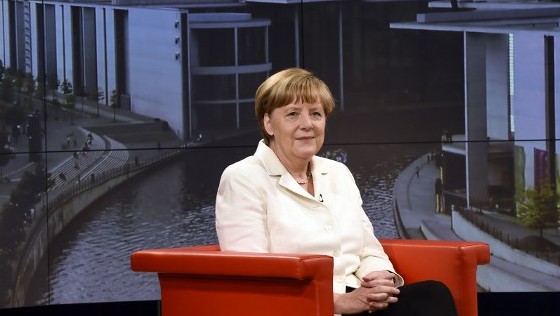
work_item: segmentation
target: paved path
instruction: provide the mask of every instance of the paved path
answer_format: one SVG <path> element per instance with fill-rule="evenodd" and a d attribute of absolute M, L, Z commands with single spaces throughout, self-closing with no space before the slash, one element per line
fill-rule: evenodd
<path fill-rule="evenodd" d="M 429 162 L 426 156 L 422 156 L 415 161 L 410 165 L 399 175 L 394 188 L 394 197 L 395 201 L 398 206 L 398 214 L 406 232 L 411 238 L 425 238 L 425 231 L 424 227 L 429 227 L 433 232 L 437 232 L 437 239 L 448 240 L 457 240 L 461 239 L 451 230 L 451 220 L 450 216 L 441 214 L 436 214 L 436 204 L 434 184 L 438 174 L 438 169 L 435 165 L 434 161 Z"/>

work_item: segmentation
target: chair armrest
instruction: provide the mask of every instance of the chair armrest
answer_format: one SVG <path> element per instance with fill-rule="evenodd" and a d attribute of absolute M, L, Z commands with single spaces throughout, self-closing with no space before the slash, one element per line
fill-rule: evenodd
<path fill-rule="evenodd" d="M 488 244 L 481 242 L 459 241 L 419 240 L 384 239 L 380 241 L 394 265 L 397 272 L 402 275 L 406 283 L 411 283 L 426 280 L 437 280 L 446 284 L 451 290 L 460 316 L 477 316 L 477 294 L 476 271 L 478 265 L 489 263 L 490 259 L 490 249 Z"/>
<path fill-rule="evenodd" d="M 282 254 L 219 251 L 217 246 L 208 246 L 204 247 L 191 247 L 160 249 L 150 249 L 134 252 L 131 257 L 131 267 L 133 271 L 142 272 L 154 272 L 168 274 L 176 274 L 223 277 L 254 277 L 285 278 L 299 280 L 311 280 L 316 276 L 319 265 L 324 265 L 326 261 L 332 270 L 333 265 L 331 257 L 320 255 Z"/>

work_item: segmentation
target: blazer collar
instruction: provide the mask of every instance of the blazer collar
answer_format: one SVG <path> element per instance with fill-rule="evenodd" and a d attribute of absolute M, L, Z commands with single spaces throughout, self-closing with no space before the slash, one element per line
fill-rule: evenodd
<path fill-rule="evenodd" d="M 254 156 L 258 158 L 262 162 L 265 169 L 268 172 L 269 176 L 274 176 L 279 177 L 279 184 L 295 192 L 305 191 L 294 181 L 290 181 L 291 177 L 288 171 L 282 164 L 272 149 L 265 144 L 263 139 L 258 143 L 258 146 Z M 313 156 L 311 162 L 311 170 L 314 181 L 316 192 L 318 187 L 320 186 L 320 178 L 328 174 L 327 166 L 323 162 L 321 158 L 317 156 Z"/>

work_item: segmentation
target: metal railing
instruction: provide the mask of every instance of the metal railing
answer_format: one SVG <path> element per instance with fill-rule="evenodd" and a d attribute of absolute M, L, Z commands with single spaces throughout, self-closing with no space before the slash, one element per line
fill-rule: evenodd
<path fill-rule="evenodd" d="M 513 248 L 524 252 L 535 257 L 560 266 L 560 245 L 556 245 L 544 238 L 540 240 L 540 236 L 531 234 L 534 238 L 529 241 L 523 240 L 526 238 L 520 238 L 520 236 L 514 236 L 504 231 L 481 218 L 484 215 L 461 207 L 456 207 L 456 211 L 468 221 L 482 231 L 490 235 L 494 238 L 504 243 Z"/>

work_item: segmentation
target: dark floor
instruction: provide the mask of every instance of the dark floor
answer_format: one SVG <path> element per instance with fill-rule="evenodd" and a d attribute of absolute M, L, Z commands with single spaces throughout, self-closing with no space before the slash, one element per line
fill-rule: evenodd
<path fill-rule="evenodd" d="M 534 316 L 556 316 L 560 315 L 560 292 L 549 292 L 535 293 L 519 292 L 517 293 L 479 293 L 479 316 L 525 316 L 529 315 Z M 0 309 L 0 316 L 44 316 L 48 315 L 65 316 L 111 316 L 115 315 L 138 316 L 157 316 L 160 314 L 159 309 L 159 301 L 137 301 L 133 302 L 126 302 L 104 303 L 59 305 L 32 307 L 12 309 Z"/>

